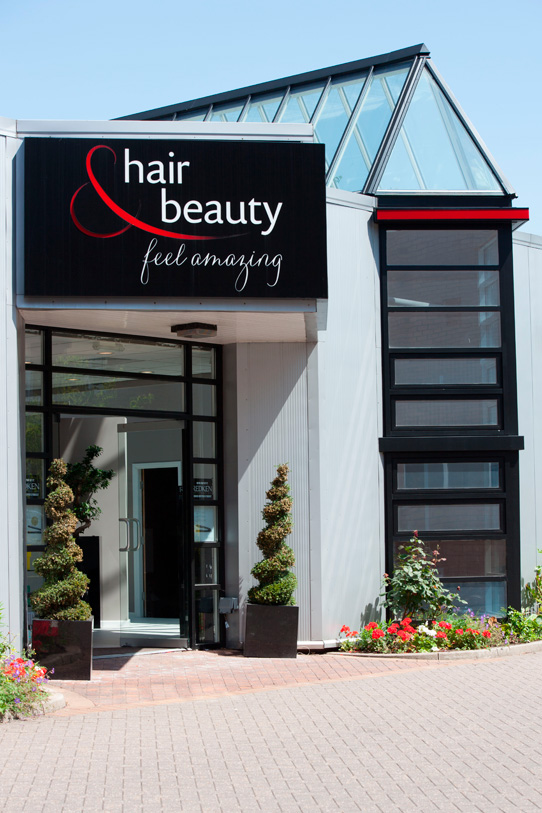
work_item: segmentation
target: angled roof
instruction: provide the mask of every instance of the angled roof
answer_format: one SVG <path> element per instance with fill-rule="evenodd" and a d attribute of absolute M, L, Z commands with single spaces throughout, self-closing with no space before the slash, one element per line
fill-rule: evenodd
<path fill-rule="evenodd" d="M 122 117 L 133 120 L 284 122 L 313 124 L 315 140 L 325 144 L 327 184 L 338 189 L 380 195 L 426 195 L 445 194 L 510 196 L 514 193 L 457 102 L 430 61 L 428 48 L 422 44 L 381 55 Z"/>

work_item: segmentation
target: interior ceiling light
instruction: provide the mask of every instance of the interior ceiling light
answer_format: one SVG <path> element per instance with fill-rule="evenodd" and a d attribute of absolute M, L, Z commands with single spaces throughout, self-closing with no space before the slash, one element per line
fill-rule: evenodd
<path fill-rule="evenodd" d="M 176 333 L 179 338 L 204 338 L 215 337 L 217 334 L 217 325 L 194 322 L 195 323 L 189 323 L 171 326 L 171 332 Z"/>

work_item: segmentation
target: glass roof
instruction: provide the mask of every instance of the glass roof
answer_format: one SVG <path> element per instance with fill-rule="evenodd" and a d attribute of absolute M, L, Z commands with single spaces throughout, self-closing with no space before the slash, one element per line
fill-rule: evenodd
<path fill-rule="evenodd" d="M 424 44 L 388 54 L 234 91 L 124 117 L 128 119 L 272 123 L 312 123 L 316 141 L 325 144 L 327 185 L 342 190 L 382 195 L 453 193 L 505 195 L 513 193 L 479 140 L 451 94 L 430 66 L 429 53 Z"/>

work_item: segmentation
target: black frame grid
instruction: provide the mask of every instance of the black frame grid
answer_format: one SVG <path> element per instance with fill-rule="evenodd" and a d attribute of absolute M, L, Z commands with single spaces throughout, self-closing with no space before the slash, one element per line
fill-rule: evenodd
<path fill-rule="evenodd" d="M 143 336 L 69 329 L 27 324 L 24 329 L 40 332 L 43 338 L 43 364 L 25 363 L 25 371 L 38 371 L 43 373 L 43 394 L 42 405 L 25 405 L 26 414 L 43 414 L 44 435 L 42 452 L 28 452 L 25 458 L 43 460 L 46 472 L 54 454 L 53 447 L 54 443 L 53 426 L 55 419 L 61 414 L 152 418 L 184 421 L 187 429 L 184 447 L 186 454 L 183 462 L 184 510 L 185 566 L 190 575 L 189 596 L 184 595 L 185 588 L 180 580 L 180 608 L 188 601 L 189 611 L 190 646 L 208 648 L 222 645 L 226 632 L 220 615 L 218 641 L 214 644 L 197 642 L 196 617 L 195 557 L 197 544 L 194 538 L 194 507 L 199 504 L 194 497 L 194 463 L 209 463 L 215 465 L 218 482 L 216 499 L 206 500 L 204 504 L 217 507 L 216 543 L 203 543 L 218 550 L 218 583 L 203 585 L 217 592 L 217 602 L 224 583 L 224 563 L 223 559 L 224 521 L 222 471 L 223 473 L 222 398 L 222 346 L 209 343 L 182 342 L 167 338 L 166 343 L 184 348 L 184 374 L 177 376 L 127 372 L 112 370 L 108 373 L 116 378 L 137 379 L 147 383 L 152 380 L 184 383 L 185 388 L 184 411 L 82 406 L 53 403 L 52 381 L 54 373 L 73 373 L 108 376 L 107 371 L 81 366 L 54 366 L 52 362 L 52 334 L 92 337 L 157 345 L 161 340 Z M 215 456 L 203 458 L 193 456 L 193 421 L 214 423 L 215 427 Z M 216 414 L 212 416 L 192 414 L 192 387 L 193 383 L 216 387 Z M 215 354 L 215 378 L 192 377 L 192 348 L 213 349 Z M 27 504 L 41 506 L 45 502 L 43 498 L 27 498 Z M 43 544 L 29 546 L 25 545 L 26 550 L 43 550 Z"/>
<path fill-rule="evenodd" d="M 521 599 L 520 580 L 519 497 L 518 449 L 523 448 L 523 439 L 518 436 L 512 243 L 512 230 L 509 223 L 459 221 L 454 223 L 433 221 L 390 222 L 380 229 L 381 297 L 384 437 L 380 441 L 380 449 L 384 454 L 385 477 L 386 571 L 392 572 L 396 545 L 408 542 L 415 528 L 398 531 L 398 507 L 411 505 L 452 507 L 456 505 L 498 505 L 499 528 L 488 530 L 420 530 L 420 536 L 426 543 L 487 540 L 504 540 L 506 547 L 506 574 L 481 576 L 446 575 L 441 579 L 454 592 L 458 583 L 506 583 L 506 604 L 519 608 Z M 419 306 L 388 305 L 388 271 L 442 271 L 497 271 L 499 275 L 499 305 Z M 396 313 L 498 313 L 500 318 L 500 346 L 389 347 L 389 314 Z M 387 263 L 387 230 L 424 232 L 441 231 L 480 231 L 497 232 L 498 263 L 465 265 L 454 263 L 453 257 L 444 265 L 410 262 L 400 265 Z M 398 489 L 397 464 L 455 463 L 498 462 L 500 475 L 498 488 L 418 487 Z M 435 401 L 497 401 L 498 425 L 436 425 L 432 423 L 398 426 L 395 421 L 395 404 L 401 400 L 428 402 Z M 444 383 L 446 374 L 437 381 L 429 374 L 429 383 L 395 383 L 394 368 L 396 361 L 430 359 L 433 371 L 442 360 L 444 368 L 448 359 L 487 359 L 494 360 L 495 381 L 466 384 Z"/>

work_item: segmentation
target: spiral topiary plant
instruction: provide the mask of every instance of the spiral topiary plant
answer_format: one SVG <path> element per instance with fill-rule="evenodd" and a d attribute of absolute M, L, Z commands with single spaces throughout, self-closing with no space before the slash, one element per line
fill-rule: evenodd
<path fill-rule="evenodd" d="M 277 475 L 266 494 L 268 501 L 261 512 L 267 526 L 259 532 L 257 539 L 257 544 L 265 558 L 253 567 L 251 573 L 260 583 L 248 591 L 248 601 L 255 604 L 276 605 L 294 605 L 293 593 L 298 583 L 295 575 L 288 570 L 295 565 L 295 556 L 293 551 L 283 540 L 292 532 L 292 522 L 291 515 L 292 501 L 287 480 L 289 469 L 288 464 L 280 464 L 277 469 Z"/>
<path fill-rule="evenodd" d="M 47 547 L 43 556 L 35 560 L 34 567 L 37 573 L 43 577 L 45 583 L 30 596 L 31 605 L 38 618 L 64 620 L 88 620 L 91 616 L 91 607 L 82 598 L 88 587 L 89 578 L 76 568 L 76 562 L 82 561 L 83 555 L 73 535 L 78 522 L 77 516 L 71 508 L 74 500 L 73 492 L 64 479 L 67 469 L 66 463 L 61 459 L 52 460 L 47 481 L 49 492 L 44 505 L 46 515 L 53 523 L 43 532 Z"/>

